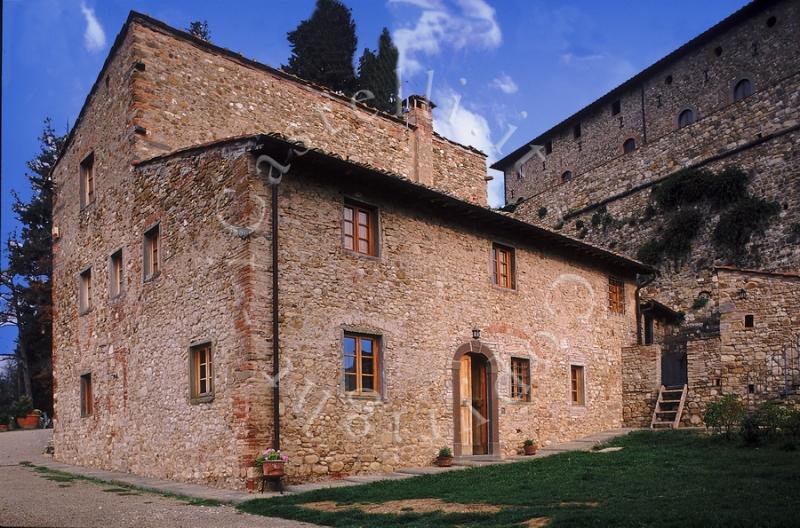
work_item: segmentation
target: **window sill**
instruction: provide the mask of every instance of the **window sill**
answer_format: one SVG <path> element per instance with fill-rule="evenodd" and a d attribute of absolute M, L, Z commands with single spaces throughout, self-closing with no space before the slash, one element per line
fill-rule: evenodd
<path fill-rule="evenodd" d="M 528 405 L 533 403 L 533 401 L 531 400 L 521 399 L 509 398 L 509 403 L 513 405 Z"/>
<path fill-rule="evenodd" d="M 206 395 L 203 395 L 195 397 L 189 399 L 189 403 L 193 405 L 197 405 L 211 403 L 214 399 L 214 394 L 210 394 Z"/>
<path fill-rule="evenodd" d="M 347 255 L 352 257 L 370 260 L 377 261 L 381 260 L 380 254 L 376 255 L 371 255 L 358 252 L 350 249 L 342 248 L 342 251 Z"/>
<path fill-rule="evenodd" d="M 147 276 L 143 279 L 143 283 L 147 283 L 154 282 L 160 277 L 161 273 L 161 271 L 159 271 L 151 275 Z"/>
<path fill-rule="evenodd" d="M 88 214 L 94 206 L 96 202 L 96 200 L 81 206 L 79 211 L 81 215 Z"/>
<path fill-rule="evenodd" d="M 517 294 L 519 293 L 519 290 L 515 287 L 509 288 L 497 285 L 498 284 L 492 283 L 491 284 L 492 289 L 505 292 Z"/>
<path fill-rule="evenodd" d="M 109 298 L 109 303 L 112 304 L 116 304 L 122 302 L 125 296 L 125 292 L 123 290 L 123 292 L 113 295 L 112 294 Z"/>
<path fill-rule="evenodd" d="M 88 308 L 79 310 L 79 316 L 82 316 L 80 317 L 90 314 L 94 309 L 94 307 L 90 307 Z"/>
<path fill-rule="evenodd" d="M 384 400 L 383 396 L 379 394 L 369 394 L 361 393 L 345 392 L 344 394 L 346 398 L 354 400 L 369 401 L 379 402 L 383 402 Z"/>

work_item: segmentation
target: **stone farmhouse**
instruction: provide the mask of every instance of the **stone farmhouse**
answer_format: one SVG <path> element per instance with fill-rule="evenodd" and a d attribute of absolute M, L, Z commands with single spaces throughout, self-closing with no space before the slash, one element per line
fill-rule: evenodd
<path fill-rule="evenodd" d="M 243 488 L 246 469 L 261 450 L 274 445 L 290 457 L 286 473 L 293 482 L 429 464 L 441 446 L 452 446 L 457 456 L 516 454 L 527 437 L 548 444 L 623 425 L 623 350 L 636 344 L 637 277 L 654 271 L 638 261 L 487 207 L 485 156 L 433 133 L 430 100 L 409 96 L 403 116 L 388 115 L 191 36 L 144 15 L 132 12 L 116 39 L 55 167 L 54 294 L 55 457 L 60 461 L 230 488 Z"/>
<path fill-rule="evenodd" d="M 519 218 L 658 265 L 660 276 L 642 283 L 638 346 L 626 348 L 622 358 L 626 424 L 647 425 L 659 418 L 653 411 L 663 410 L 662 421 L 700 424 L 705 403 L 724 393 L 737 393 L 753 404 L 797 392 L 800 320 L 798 273 L 800 261 L 800 3 L 792 0 L 756 0 L 529 142 L 492 166 L 504 172 L 507 209 Z M 661 385 L 688 385 L 683 416 L 677 406 L 657 406 Z"/>

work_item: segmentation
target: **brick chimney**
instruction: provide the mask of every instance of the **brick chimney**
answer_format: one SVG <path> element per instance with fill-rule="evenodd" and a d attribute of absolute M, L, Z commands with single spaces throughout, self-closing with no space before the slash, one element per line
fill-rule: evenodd
<path fill-rule="evenodd" d="M 428 186 L 433 186 L 434 181 L 433 162 L 433 138 L 432 111 L 436 105 L 425 97 L 420 95 L 411 95 L 404 102 L 407 113 L 408 122 L 416 127 L 412 139 L 412 164 L 410 173 L 412 180 Z"/>

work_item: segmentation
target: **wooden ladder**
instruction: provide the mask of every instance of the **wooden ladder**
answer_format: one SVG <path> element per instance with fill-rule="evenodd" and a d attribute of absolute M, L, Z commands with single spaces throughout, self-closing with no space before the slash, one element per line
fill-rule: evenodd
<path fill-rule="evenodd" d="M 682 385 L 684 386 L 670 387 L 662 385 L 660 388 L 650 426 L 653 429 L 661 427 L 675 428 L 679 427 L 682 414 L 688 390 L 687 384 Z"/>

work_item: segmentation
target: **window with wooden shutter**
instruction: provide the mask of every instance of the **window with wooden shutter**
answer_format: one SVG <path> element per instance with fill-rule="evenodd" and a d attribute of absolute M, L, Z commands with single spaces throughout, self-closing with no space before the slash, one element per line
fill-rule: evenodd
<path fill-rule="evenodd" d="M 91 268 L 87 268 L 80 274 L 79 295 L 79 309 L 80 313 L 87 313 L 92 307 L 92 290 L 93 286 L 92 281 L 92 272 Z"/>
<path fill-rule="evenodd" d="M 123 290 L 123 259 L 122 250 L 120 249 L 111 255 L 109 263 L 109 293 L 112 298 L 120 295 Z"/>
<path fill-rule="evenodd" d="M 608 288 L 609 310 L 613 313 L 621 314 L 625 312 L 624 308 L 625 304 L 624 299 L 624 282 L 614 277 L 609 277 Z"/>
<path fill-rule="evenodd" d="M 523 358 L 511 358 L 511 369 L 512 373 L 511 384 L 511 398 L 515 400 L 524 401 L 530 401 L 530 360 Z"/>
<path fill-rule="evenodd" d="M 91 373 L 80 375 L 80 412 L 82 417 L 92 416 L 93 411 L 92 379 Z"/>
<path fill-rule="evenodd" d="M 377 395 L 380 390 L 380 338 L 376 336 L 350 333 L 345 333 L 343 341 L 343 363 L 345 392 L 357 395 Z"/>
<path fill-rule="evenodd" d="M 584 366 L 571 365 L 570 369 L 571 385 L 571 401 L 573 405 L 581 406 L 585 405 Z"/>
<path fill-rule="evenodd" d="M 190 347 L 190 372 L 191 378 L 190 383 L 191 399 L 193 403 L 199 403 L 212 401 L 214 393 L 212 351 L 211 343 L 204 343 Z"/>
<path fill-rule="evenodd" d="M 509 247 L 498 244 L 493 244 L 492 249 L 493 277 L 493 283 L 498 286 L 511 289 L 515 288 L 514 279 L 514 249 Z"/>
<path fill-rule="evenodd" d="M 80 177 L 81 209 L 94 202 L 95 197 L 94 182 L 94 153 L 90 153 L 80 164 Z"/>
<path fill-rule="evenodd" d="M 160 226 L 157 224 L 148 230 L 144 235 L 143 254 L 143 261 L 144 279 L 149 280 L 157 276 L 160 271 Z"/>
<path fill-rule="evenodd" d="M 358 253 L 371 256 L 377 256 L 378 252 L 377 235 L 377 211 L 373 208 L 352 203 L 345 203 L 343 210 L 343 242 L 345 249 Z"/>

